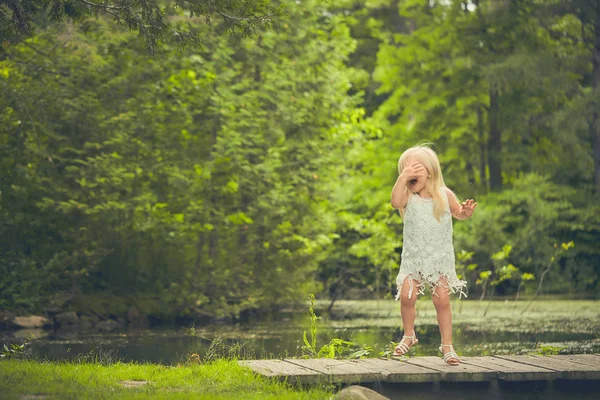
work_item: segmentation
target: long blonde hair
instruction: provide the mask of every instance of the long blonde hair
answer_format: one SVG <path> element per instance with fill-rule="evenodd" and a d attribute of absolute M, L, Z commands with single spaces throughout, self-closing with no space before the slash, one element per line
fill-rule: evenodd
<path fill-rule="evenodd" d="M 433 201 L 435 218 L 439 221 L 444 212 L 446 207 L 446 203 L 443 197 L 446 188 L 442 173 L 440 163 L 437 154 L 426 144 L 421 144 L 407 149 L 401 156 L 398 162 L 398 170 L 400 175 L 405 166 L 406 160 L 411 156 L 415 156 L 427 170 L 429 185 L 428 189 Z M 402 217 L 404 217 L 404 208 L 400 212 Z M 408 191 L 409 188 L 404 189 Z"/>

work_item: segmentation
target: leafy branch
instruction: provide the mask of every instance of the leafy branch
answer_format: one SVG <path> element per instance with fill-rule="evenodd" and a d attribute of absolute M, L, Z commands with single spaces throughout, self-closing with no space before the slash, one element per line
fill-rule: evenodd
<path fill-rule="evenodd" d="M 540 280 L 536 291 L 534 295 L 530 301 L 524 309 L 521 314 L 525 313 L 540 293 L 541 291 L 545 276 L 546 276 L 552 267 L 554 263 L 559 256 L 563 256 L 567 251 L 575 246 L 573 240 L 566 243 L 561 243 L 560 247 L 555 242 L 554 247 L 554 253 L 552 257 L 551 257 L 547 266 L 540 276 Z"/>
<path fill-rule="evenodd" d="M 318 334 L 317 322 L 321 317 L 317 316 L 314 311 L 314 307 L 316 300 L 314 294 L 309 294 L 309 305 L 310 327 L 308 336 L 306 329 L 303 333 L 303 339 L 304 345 L 302 348 L 304 358 L 331 358 L 329 359 L 339 358 L 354 359 L 367 357 L 373 350 L 370 346 L 360 345 L 352 341 L 345 340 L 338 338 L 331 339 L 329 343 L 325 344 L 319 349 L 317 345 L 317 332 Z"/>
<path fill-rule="evenodd" d="M 49 7 L 51 20 L 58 22 L 69 20 L 80 22 L 96 17 L 100 12 L 109 15 L 118 23 L 140 34 L 144 39 L 149 52 L 155 55 L 158 45 L 166 42 L 184 47 L 188 45 L 201 46 L 202 42 L 198 31 L 188 26 L 181 28 L 175 27 L 170 21 L 172 14 L 177 13 L 171 6 L 167 6 L 155 0 L 144 1 L 132 0 L 74 0 L 67 5 L 61 0 L 32 0 L 25 2 L 0 2 L 0 43 L 6 47 L 22 42 L 36 35 L 34 20 L 36 13 Z M 224 26 L 231 32 L 238 31 L 247 36 L 254 34 L 257 30 L 271 27 L 277 18 L 284 16 L 283 5 L 273 8 L 265 0 L 242 0 L 223 2 L 215 2 L 211 0 L 176 0 L 175 5 L 176 9 L 185 12 L 189 18 L 202 17 L 209 24 L 212 16 L 221 16 Z"/>

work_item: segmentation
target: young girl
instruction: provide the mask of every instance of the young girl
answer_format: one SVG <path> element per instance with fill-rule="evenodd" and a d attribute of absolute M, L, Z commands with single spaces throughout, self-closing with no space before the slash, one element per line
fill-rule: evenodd
<path fill-rule="evenodd" d="M 445 362 L 451 365 L 458 365 L 460 360 L 452 345 L 452 318 L 449 293 L 456 293 L 466 296 L 466 282 L 458 279 L 455 269 L 455 260 L 452 239 L 452 216 L 458 219 L 466 219 L 471 217 L 477 205 L 473 200 L 467 200 L 461 204 L 452 191 L 445 186 L 438 157 L 434 151 L 425 146 L 416 146 L 404 151 L 398 162 L 399 174 L 391 195 L 391 203 L 394 208 L 399 210 L 404 222 L 403 245 L 400 270 L 396 280 L 398 291 L 396 299 L 400 299 L 404 336 L 394 350 L 393 356 L 401 356 L 407 353 L 412 346 L 418 343 L 414 329 L 417 296 L 424 293 L 424 286 L 428 285 L 431 291 L 441 335 L 441 345 L 439 349 Z"/>

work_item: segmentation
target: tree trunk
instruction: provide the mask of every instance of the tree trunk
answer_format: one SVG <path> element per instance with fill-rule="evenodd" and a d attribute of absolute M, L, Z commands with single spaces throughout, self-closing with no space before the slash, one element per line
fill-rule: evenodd
<path fill-rule="evenodd" d="M 594 169 L 594 173 L 595 189 L 596 193 L 600 193 L 600 117 L 598 111 L 594 111 L 590 125 L 590 134 L 593 145 Z M 596 94 L 600 89 L 600 1 L 598 1 L 596 5 L 596 17 L 594 27 L 595 34 L 594 39 L 593 57 L 592 61 L 593 69 L 593 90 Z M 597 110 L 597 105 L 594 110 Z"/>
<path fill-rule="evenodd" d="M 205 235 L 203 231 L 198 233 L 198 237 L 196 247 L 196 258 L 194 268 L 192 284 L 192 288 L 195 292 L 199 290 L 199 286 L 198 286 L 200 278 L 202 274 L 204 265 L 203 264 L 203 255 L 204 249 Z"/>
<path fill-rule="evenodd" d="M 502 189 L 501 158 L 502 151 L 501 136 L 501 131 L 499 125 L 499 116 L 500 110 L 498 102 L 498 93 L 496 89 L 491 88 L 489 94 L 490 98 L 489 115 L 489 137 L 487 149 L 488 159 L 488 163 L 490 178 L 490 189 L 493 191 L 498 191 Z"/>
<path fill-rule="evenodd" d="M 475 174 L 473 165 L 470 161 L 466 161 L 465 168 L 465 172 L 467 179 L 467 183 L 472 186 L 475 182 Z"/>
<path fill-rule="evenodd" d="M 486 151 L 486 145 L 485 137 L 484 124 L 483 107 L 479 106 L 477 111 L 478 125 L 479 153 L 479 177 L 481 188 L 483 189 L 483 193 L 486 193 L 488 189 L 487 176 L 486 172 L 487 168 Z"/>

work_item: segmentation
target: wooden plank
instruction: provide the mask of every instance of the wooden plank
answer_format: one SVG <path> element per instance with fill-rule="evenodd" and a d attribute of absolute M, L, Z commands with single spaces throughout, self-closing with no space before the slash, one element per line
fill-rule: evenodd
<path fill-rule="evenodd" d="M 456 366 L 452 366 L 445 363 L 441 357 L 436 357 L 431 356 L 427 357 L 410 358 L 403 362 L 419 366 L 440 372 L 442 381 L 471 382 L 480 382 L 489 381 L 498 378 L 498 372 L 488 368 L 462 363 Z"/>
<path fill-rule="evenodd" d="M 384 375 L 387 381 L 396 383 L 401 382 L 409 383 L 436 382 L 441 380 L 441 374 L 440 372 L 395 360 L 387 359 L 370 359 L 363 359 L 359 360 L 361 366 L 365 368 L 377 371 Z"/>
<path fill-rule="evenodd" d="M 240 365 L 251 368 L 254 372 L 264 376 L 284 380 L 289 380 L 303 384 L 317 383 L 326 381 L 343 383 L 394 382 L 432 382 L 443 381 L 476 382 L 490 381 L 496 378 L 507 381 L 551 380 L 556 379 L 589 379 L 600 380 L 600 356 L 595 354 L 582 354 L 578 355 L 526 356 L 463 357 L 461 365 L 455 366 L 446 365 L 440 357 L 423 357 L 409 358 L 404 361 L 385 359 L 339 360 L 329 359 L 248 360 L 239 362 Z"/>
<path fill-rule="evenodd" d="M 302 367 L 317 371 L 323 374 L 328 375 L 331 382 L 342 383 L 357 383 L 380 382 L 386 380 L 386 376 L 380 372 L 360 366 L 359 360 L 314 359 L 286 359 L 285 361 Z"/>
<path fill-rule="evenodd" d="M 303 384 L 322 382 L 326 381 L 329 379 L 319 372 L 280 360 L 245 360 L 237 362 L 242 366 L 249 367 L 254 372 L 266 377 L 297 382 Z"/>
<path fill-rule="evenodd" d="M 561 359 L 558 359 L 546 356 L 495 356 L 495 357 L 507 360 L 557 371 L 559 374 L 558 378 L 563 379 L 579 379 L 583 380 L 590 379 L 600 379 L 600 368 L 576 363 Z"/>
<path fill-rule="evenodd" d="M 596 357 L 595 355 L 589 354 L 578 354 L 576 355 L 556 355 L 550 356 L 551 358 L 563 360 L 591 366 L 600 369 L 600 357 Z"/>
<path fill-rule="evenodd" d="M 558 372 L 550 369 L 524 364 L 495 357 L 466 357 L 462 359 L 462 362 L 466 364 L 494 370 L 498 372 L 498 378 L 507 381 L 519 381 L 542 380 L 552 380 L 558 378 Z"/>

